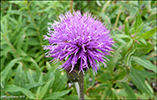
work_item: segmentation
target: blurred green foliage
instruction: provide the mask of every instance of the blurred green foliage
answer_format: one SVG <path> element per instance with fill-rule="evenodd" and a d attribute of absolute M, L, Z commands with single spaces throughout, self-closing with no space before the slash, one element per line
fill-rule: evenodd
<path fill-rule="evenodd" d="M 157 66 L 156 68 L 157 62 L 157 38 L 156 40 L 157 32 L 157 22 L 156 24 L 157 17 L 157 2 L 153 0 L 151 1 L 101 1 L 98 0 L 94 1 L 73 1 L 72 9 L 79 10 L 82 12 L 90 12 L 105 24 L 107 28 L 111 30 L 111 34 L 115 42 L 113 49 L 112 56 L 109 56 L 110 61 L 106 62 L 108 67 L 104 68 L 101 64 L 101 69 L 98 70 L 98 74 L 94 75 L 92 70 L 88 70 L 85 75 L 84 82 L 85 99 L 124 99 L 156 99 L 157 91 Z M 17 100 L 26 99 L 61 99 L 65 100 L 74 99 L 78 99 L 77 93 L 75 87 L 68 87 L 66 74 L 65 71 L 60 71 L 56 68 L 63 62 L 54 63 L 50 63 L 51 58 L 45 58 L 42 45 L 47 45 L 49 41 L 43 41 L 43 37 L 47 32 L 48 22 L 53 22 L 54 20 L 58 20 L 58 16 L 70 10 L 70 1 L 2 1 L 1 4 L 1 70 L 1 99 L 8 100 L 14 100 L 15 97 L 9 98 L 9 96 L 18 96 Z"/>

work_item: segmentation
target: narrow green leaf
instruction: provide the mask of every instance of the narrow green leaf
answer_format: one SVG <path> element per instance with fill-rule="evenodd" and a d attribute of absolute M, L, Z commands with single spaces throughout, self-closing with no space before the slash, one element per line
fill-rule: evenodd
<path fill-rule="evenodd" d="M 58 91 L 65 87 L 66 83 L 67 83 L 67 79 L 66 75 L 61 75 L 63 76 L 59 79 L 57 79 L 56 74 L 55 72 L 55 84 L 53 86 L 53 91 Z"/>
<path fill-rule="evenodd" d="M 80 100 L 78 97 L 78 95 L 68 95 L 70 96 L 66 96 L 65 99 L 66 100 Z"/>
<path fill-rule="evenodd" d="M 26 83 L 26 76 L 24 70 L 23 72 L 22 64 L 23 63 L 19 62 L 19 65 L 17 69 L 16 70 L 15 79 L 14 77 L 15 83 L 15 85 L 22 86 Z M 19 80 L 20 80 L 20 81 L 19 82 Z"/>
<path fill-rule="evenodd" d="M 136 51 L 136 47 L 134 45 L 133 47 L 127 54 L 126 52 L 124 60 L 125 66 L 129 67 L 127 66 L 131 66 L 131 60 L 130 59 L 132 54 Z"/>
<path fill-rule="evenodd" d="M 121 83 L 123 86 L 128 96 L 128 99 L 137 99 L 134 93 L 134 92 L 130 86 L 125 82 L 121 82 Z"/>
<path fill-rule="evenodd" d="M 33 82 L 29 84 L 25 84 L 23 87 L 27 89 L 30 89 L 36 87 L 41 86 L 45 83 L 43 82 L 41 83 Z"/>
<path fill-rule="evenodd" d="M 153 95 L 154 93 L 154 92 L 150 84 L 146 81 L 145 82 L 145 83 L 147 86 L 149 90 Z"/>
<path fill-rule="evenodd" d="M 129 24 L 127 18 L 129 17 L 127 17 L 124 23 L 125 26 L 124 31 L 126 35 L 129 35 Z"/>
<path fill-rule="evenodd" d="M 45 99 L 58 99 L 63 96 L 69 93 L 71 90 L 65 90 L 61 92 L 55 92 L 51 94 L 44 98 Z"/>
<path fill-rule="evenodd" d="M 94 87 L 95 83 L 95 77 L 96 77 L 93 73 L 91 77 L 92 79 L 92 87 Z"/>
<path fill-rule="evenodd" d="M 150 62 L 149 60 L 143 59 L 138 57 L 132 56 L 132 60 L 134 60 L 134 61 L 147 69 L 154 71 L 156 74 L 157 72 L 157 67 Z"/>
<path fill-rule="evenodd" d="M 49 71 L 51 68 L 51 64 L 50 66 L 49 62 L 46 62 L 46 67 Z"/>
<path fill-rule="evenodd" d="M 42 60 L 43 57 L 44 59 L 45 54 L 41 54 L 42 52 L 39 54 L 41 55 L 37 57 L 36 62 L 41 62 Z"/>
<path fill-rule="evenodd" d="M 55 80 L 55 74 L 52 72 L 49 77 L 48 80 L 48 81 L 51 80 L 49 88 L 50 87 L 52 87 Z"/>
<path fill-rule="evenodd" d="M 139 38 L 139 41 L 146 45 L 147 45 L 147 43 L 145 39 L 141 38 Z"/>
<path fill-rule="evenodd" d="M 26 36 L 36 36 L 37 35 L 35 30 L 30 28 L 29 27 L 26 31 L 27 35 L 26 33 Z"/>
<path fill-rule="evenodd" d="M 41 72 L 40 75 L 38 83 L 44 82 L 43 81 L 43 74 Z"/>
<path fill-rule="evenodd" d="M 116 81 L 120 82 L 127 82 L 128 78 L 129 80 L 129 76 L 130 70 L 126 67 L 124 67 L 125 69 L 126 74 L 125 77 L 122 77 L 124 78 Z M 120 74 L 118 77 L 122 75 L 123 76 L 125 74 Z M 124 72 L 123 71 L 123 73 L 124 73 Z"/>
<path fill-rule="evenodd" d="M 15 25 L 19 23 L 14 19 L 15 18 L 10 17 L 9 16 L 9 20 L 15 24 Z"/>
<path fill-rule="evenodd" d="M 108 88 L 108 83 L 100 83 L 97 87 L 93 87 L 98 90 L 102 90 L 106 89 L 107 86 Z"/>
<path fill-rule="evenodd" d="M 142 22 L 141 14 L 139 12 L 139 10 L 137 13 L 135 22 L 133 26 L 137 32 L 139 26 L 141 25 L 143 21 Z"/>
<path fill-rule="evenodd" d="M 122 97 L 122 96 L 126 97 L 127 95 L 127 94 L 124 89 L 113 89 L 113 93 L 116 94 L 117 97 Z"/>
<path fill-rule="evenodd" d="M 36 98 L 39 98 L 41 91 L 40 93 L 41 89 L 41 87 L 40 85 L 37 89 L 36 94 Z"/>
<path fill-rule="evenodd" d="M 132 7 L 132 9 L 130 11 L 130 15 L 133 19 L 138 10 L 137 7 Z"/>
<path fill-rule="evenodd" d="M 1 91 L 12 92 L 17 92 L 21 90 L 21 88 L 15 85 L 9 85 L 5 87 L 4 90 Z"/>
<path fill-rule="evenodd" d="M 153 95 L 149 88 L 151 87 L 148 87 L 146 83 L 145 84 L 145 80 L 142 76 L 142 75 L 137 72 L 136 69 L 135 69 L 131 67 L 131 74 L 130 72 L 131 79 L 138 89 L 139 89 L 143 92 L 148 94 L 146 95 L 152 96 L 153 96 Z"/>
<path fill-rule="evenodd" d="M 137 52 L 140 56 L 140 54 L 144 54 L 147 55 L 150 51 L 151 53 L 151 51 L 153 48 L 152 44 L 148 42 L 147 41 L 147 45 L 143 44 L 144 43 L 137 44 L 137 49 L 136 54 Z"/>
<path fill-rule="evenodd" d="M 101 75 L 97 77 L 97 80 L 100 82 L 106 82 L 107 80 L 111 80 L 111 76 L 110 73 L 105 73 L 101 74 Z"/>
<path fill-rule="evenodd" d="M 45 81 L 49 81 L 49 78 L 53 76 L 55 76 L 54 71 L 53 72 L 54 68 L 52 66 L 51 68 L 48 72 L 47 74 L 46 72 L 46 76 L 45 74 L 43 80 Z M 54 75 L 51 75 L 52 74 Z"/>
<path fill-rule="evenodd" d="M 118 46 L 120 47 L 114 52 L 113 57 L 109 60 L 111 61 L 107 62 L 109 70 L 112 72 L 110 73 L 113 73 L 113 69 L 114 69 L 117 62 L 120 57 L 121 57 L 120 52 L 122 49 L 122 47 L 123 49 L 125 45 L 120 45 L 122 46 Z"/>
<path fill-rule="evenodd" d="M 27 55 L 24 51 L 19 48 L 18 48 L 16 52 L 16 54 L 18 54 L 22 56 L 27 56 Z"/>
<path fill-rule="evenodd" d="M 156 78 L 156 73 L 147 71 L 145 70 L 140 71 L 142 70 L 136 70 L 137 73 L 140 74 L 145 78 Z M 143 74 L 144 73 L 146 74 Z"/>
<path fill-rule="evenodd" d="M 101 99 L 101 100 L 108 99 L 109 99 L 112 93 L 112 90 L 110 86 L 108 87 L 104 90 L 104 94 L 102 98 Z"/>
<path fill-rule="evenodd" d="M 33 37 L 29 38 L 28 43 L 28 45 L 36 45 L 34 46 L 39 45 L 40 45 L 40 42 L 35 38 L 31 38 Z"/>
<path fill-rule="evenodd" d="M 119 82 L 124 82 L 126 80 L 122 78 L 125 78 L 127 74 L 126 71 L 127 70 L 122 70 L 119 74 L 115 76 L 115 79 Z M 124 66 L 123 69 L 125 69 Z"/>
<path fill-rule="evenodd" d="M 11 48 L 10 46 L 5 47 L 7 48 L 2 49 L 0 57 L 1 56 L 7 56 L 8 52 L 12 49 Z"/>
<path fill-rule="evenodd" d="M 156 31 L 157 33 L 157 26 L 155 27 L 154 28 L 150 30 L 145 33 L 144 32 L 141 36 L 141 38 L 146 39 L 147 39 L 154 35 L 155 33 Z"/>
<path fill-rule="evenodd" d="M 34 65 L 34 66 L 38 72 L 39 70 L 40 72 L 40 69 L 37 63 L 36 62 L 32 57 L 30 60 Z"/>
<path fill-rule="evenodd" d="M 125 45 L 126 45 L 126 41 L 125 43 L 124 39 L 117 39 L 119 38 L 116 39 L 118 43 Z"/>
<path fill-rule="evenodd" d="M 35 98 L 34 94 L 30 91 L 24 88 L 21 88 L 21 92 L 27 96 L 27 97 L 31 99 L 35 99 Z"/>
<path fill-rule="evenodd" d="M 122 38 L 126 38 L 130 39 L 132 38 L 128 35 L 122 34 L 115 34 L 113 38 L 118 39 Z"/>
<path fill-rule="evenodd" d="M 104 17 L 105 22 L 110 26 L 108 27 L 111 27 L 111 23 L 110 19 L 106 14 Z"/>
<path fill-rule="evenodd" d="M 43 88 L 42 86 L 42 90 L 40 92 L 39 98 L 42 99 L 45 95 L 48 89 L 49 85 L 51 81 L 51 80 L 47 82 L 44 86 Z"/>
<path fill-rule="evenodd" d="M 35 98 L 34 94 L 30 91 L 24 88 L 18 87 L 20 86 L 13 85 L 9 85 L 5 87 L 4 91 L 9 92 L 19 92 L 20 91 L 24 94 L 29 98 L 31 99 L 35 99 Z"/>
<path fill-rule="evenodd" d="M 16 63 L 23 58 L 18 58 L 16 59 L 15 59 L 11 61 L 10 62 L 6 67 L 1 73 L 2 78 L 1 76 L 1 82 L 7 77 L 8 73 L 10 70 L 15 64 Z"/>
<path fill-rule="evenodd" d="M 30 83 L 34 82 L 34 78 L 33 77 L 29 71 L 26 72 L 27 76 L 27 77 Z"/>
<path fill-rule="evenodd" d="M 24 57 L 23 60 L 26 61 L 32 62 L 35 68 L 38 72 L 42 72 L 41 71 L 38 65 L 34 59 L 30 57 Z"/>
<path fill-rule="evenodd" d="M 131 40 L 125 45 L 124 52 L 122 52 L 122 57 L 125 57 L 126 53 L 128 52 L 131 47 L 133 43 L 133 39 L 129 39 Z"/>
<path fill-rule="evenodd" d="M 156 13 L 152 13 L 148 18 L 147 22 L 151 21 L 156 19 L 157 13 L 155 12 Z"/>

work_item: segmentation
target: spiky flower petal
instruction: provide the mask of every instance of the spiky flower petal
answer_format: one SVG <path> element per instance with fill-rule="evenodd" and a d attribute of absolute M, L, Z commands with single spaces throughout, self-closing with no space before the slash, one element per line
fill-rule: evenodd
<path fill-rule="evenodd" d="M 84 67 L 86 69 L 88 69 L 90 65 L 92 67 L 94 72 L 98 72 L 97 71 L 99 67 L 98 63 L 101 62 L 106 66 L 105 61 L 106 57 L 104 56 L 111 54 L 109 53 L 112 49 L 111 47 L 113 43 L 113 41 L 110 35 L 110 31 L 106 29 L 104 25 L 99 21 L 92 17 L 90 13 L 84 13 L 82 16 L 80 11 L 78 11 L 72 13 L 68 12 L 64 15 L 59 15 L 60 21 L 56 21 L 55 20 L 53 24 L 50 23 L 51 27 L 48 27 L 48 35 L 45 36 L 45 40 L 49 40 L 50 45 L 44 46 L 44 49 L 49 51 L 46 54 L 47 57 L 52 57 L 52 58 L 61 60 L 65 59 L 66 61 L 62 66 L 63 68 L 69 72 L 73 71 L 73 68 L 74 70 L 76 64 L 79 63 L 79 71 L 83 71 Z"/>

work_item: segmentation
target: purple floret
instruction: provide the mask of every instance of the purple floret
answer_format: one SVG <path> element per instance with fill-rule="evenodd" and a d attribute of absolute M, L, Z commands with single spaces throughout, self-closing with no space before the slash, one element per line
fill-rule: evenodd
<path fill-rule="evenodd" d="M 61 60 L 65 59 L 67 61 L 61 66 L 66 70 L 70 69 L 69 74 L 74 69 L 76 64 L 79 62 L 80 68 L 79 66 L 79 71 L 83 71 L 84 67 L 86 69 L 88 69 L 90 65 L 92 67 L 94 72 L 98 72 L 97 71 L 99 67 L 98 63 L 101 62 L 106 66 L 105 62 L 107 58 L 106 59 L 105 55 L 109 55 L 112 49 L 111 47 L 113 43 L 113 41 L 110 35 L 110 31 L 106 29 L 104 25 L 99 21 L 92 17 L 90 13 L 84 13 L 82 16 L 80 11 L 78 11 L 72 13 L 68 12 L 64 15 L 59 15 L 60 21 L 55 21 L 52 25 L 50 22 L 51 27 L 48 27 L 48 32 L 46 36 L 45 34 L 45 40 L 48 40 L 50 45 L 43 46 L 45 50 L 48 50 L 45 57 L 52 57 L 52 58 Z"/>

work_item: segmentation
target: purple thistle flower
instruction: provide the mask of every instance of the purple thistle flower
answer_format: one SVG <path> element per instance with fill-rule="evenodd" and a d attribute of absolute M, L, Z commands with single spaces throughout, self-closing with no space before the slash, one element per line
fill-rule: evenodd
<path fill-rule="evenodd" d="M 56 21 L 55 20 L 53 24 L 50 23 L 51 27 L 48 27 L 48 36 L 45 35 L 45 40 L 49 40 L 50 45 L 44 46 L 44 49 L 49 51 L 46 53 L 46 57 L 51 57 L 58 60 L 58 59 L 61 60 L 65 59 L 66 61 L 62 66 L 64 69 L 70 73 L 74 70 L 76 64 L 79 63 L 79 72 L 82 71 L 84 72 L 83 69 L 88 69 L 90 65 L 92 67 L 94 72 L 98 72 L 97 71 L 99 67 L 99 62 L 101 62 L 106 66 L 105 62 L 107 58 L 104 56 L 111 54 L 109 53 L 112 49 L 111 47 L 113 43 L 112 37 L 111 39 L 110 35 L 110 31 L 106 29 L 104 25 L 94 17 L 90 14 L 85 12 L 82 16 L 80 11 L 79 11 L 71 13 L 67 12 L 64 16 L 63 14 L 59 16 L 60 20 L 61 21 Z"/>

